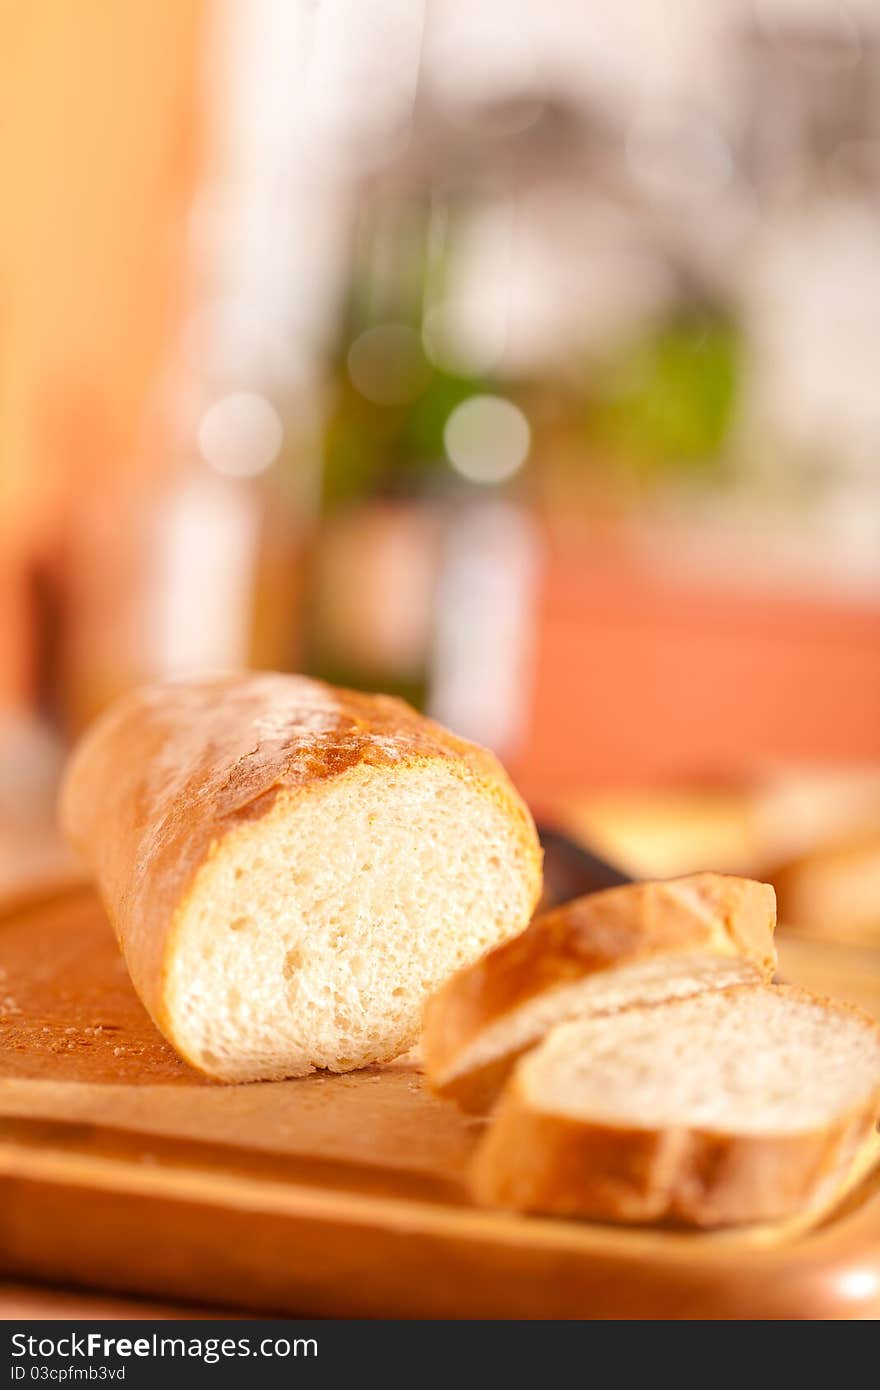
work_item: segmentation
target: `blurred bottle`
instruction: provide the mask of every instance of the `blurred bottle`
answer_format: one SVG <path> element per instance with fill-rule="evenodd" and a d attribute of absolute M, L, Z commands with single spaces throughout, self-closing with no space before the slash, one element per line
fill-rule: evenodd
<path fill-rule="evenodd" d="M 341 683 L 399 692 L 465 734 L 509 752 L 521 725 L 518 712 L 527 692 L 526 650 L 535 577 L 533 522 L 518 500 L 516 476 L 529 455 L 531 429 L 516 399 L 518 386 L 497 367 L 484 370 L 456 339 L 446 312 L 461 239 L 479 207 L 479 191 L 471 197 L 420 181 L 403 185 L 393 180 L 368 189 L 360 204 L 350 275 L 330 376 L 323 440 L 321 519 L 310 608 L 310 670 Z"/>
<path fill-rule="evenodd" d="M 77 729 L 115 696 L 146 680 L 257 666 L 291 666 L 299 661 L 298 627 L 306 541 L 305 505 L 295 491 L 301 460 L 296 443 L 284 431 L 280 413 L 267 397 L 254 391 L 206 391 L 196 418 L 161 417 L 141 446 L 153 449 L 151 458 L 98 490 L 81 495 L 68 540 L 64 663 L 65 724 Z"/>
<path fill-rule="evenodd" d="M 382 190 L 362 202 L 353 239 L 353 255 L 336 345 L 328 363 L 321 480 L 321 531 L 315 556 L 310 614 L 309 669 L 341 684 L 390 690 L 423 705 L 426 701 L 434 601 L 446 513 L 453 497 L 453 481 L 444 452 L 443 427 L 450 412 L 482 384 L 437 370 L 426 355 L 423 338 L 424 311 L 431 281 L 442 273 L 442 250 L 431 242 L 437 215 L 423 189 L 401 194 Z"/>

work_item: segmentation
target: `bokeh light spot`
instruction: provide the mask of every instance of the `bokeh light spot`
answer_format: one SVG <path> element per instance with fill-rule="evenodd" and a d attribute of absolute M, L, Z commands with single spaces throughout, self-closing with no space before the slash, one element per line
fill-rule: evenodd
<path fill-rule="evenodd" d="M 522 411 L 510 401 L 498 396 L 483 394 L 470 397 L 453 410 L 445 424 L 444 443 L 449 461 L 455 470 L 470 481 L 485 485 L 499 484 L 513 476 L 524 464 L 530 448 L 531 434 L 528 422 Z"/>
<path fill-rule="evenodd" d="M 211 467 L 225 476 L 243 478 L 255 476 L 269 468 L 278 456 L 283 440 L 283 426 L 277 410 L 265 397 L 257 393 L 243 391 L 230 393 L 216 401 L 205 411 L 198 428 L 198 443 L 202 456 Z"/>

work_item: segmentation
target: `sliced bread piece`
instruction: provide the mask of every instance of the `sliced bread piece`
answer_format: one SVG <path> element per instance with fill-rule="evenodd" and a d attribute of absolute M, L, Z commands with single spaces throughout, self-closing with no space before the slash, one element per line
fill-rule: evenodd
<path fill-rule="evenodd" d="M 527 924 L 541 889 L 541 851 L 529 812 L 493 755 L 456 738 L 397 699 L 342 691 L 302 677 L 264 673 L 150 687 L 125 698 L 100 719 L 73 754 L 62 791 L 61 818 L 66 834 L 91 865 L 136 988 L 159 1028 L 186 1061 L 219 1080 L 241 1081 L 302 1075 L 317 1068 L 344 1071 L 397 1056 L 416 1042 L 425 997 L 454 971 Z"/>
<path fill-rule="evenodd" d="M 702 873 L 678 879 L 629 885 L 586 896 L 536 918 L 526 931 L 455 975 L 427 1004 L 423 1042 L 426 1072 L 432 1089 L 457 1101 L 464 1109 L 479 1112 L 491 1105 L 518 1056 L 539 1041 L 552 1026 L 574 1017 L 608 1014 L 626 1008 L 772 978 L 776 961 L 773 939 L 776 915 L 774 890 L 767 884 L 714 873 Z"/>
<path fill-rule="evenodd" d="M 880 1114 L 880 1027 L 862 1012 L 792 987 L 757 986 L 736 988 L 561 1026 L 516 1067 L 472 1163 L 474 1195 L 485 1204 L 553 1215 L 637 1223 L 671 1221 L 709 1227 L 780 1220 L 826 1198 L 844 1177 Z"/>

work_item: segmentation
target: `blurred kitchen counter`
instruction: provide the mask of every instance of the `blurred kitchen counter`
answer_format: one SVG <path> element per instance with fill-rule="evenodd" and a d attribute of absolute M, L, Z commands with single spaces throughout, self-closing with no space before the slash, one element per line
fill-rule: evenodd
<path fill-rule="evenodd" d="M 861 945 L 880 944 L 880 771 L 872 768 L 843 771 L 778 772 L 749 787 L 722 789 L 709 787 L 651 792 L 596 793 L 562 798 L 544 814 L 567 832 L 635 878 L 664 878 L 708 869 L 758 878 L 775 884 L 781 925 L 821 940 Z"/>

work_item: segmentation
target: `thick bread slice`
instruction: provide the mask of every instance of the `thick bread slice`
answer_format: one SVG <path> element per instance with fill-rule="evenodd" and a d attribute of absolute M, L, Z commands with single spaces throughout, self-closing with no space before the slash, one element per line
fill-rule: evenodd
<path fill-rule="evenodd" d="M 559 1027 L 517 1066 L 475 1157 L 472 1173 L 475 1194 L 483 1203 L 527 1211 L 623 1222 L 676 1221 L 703 1227 L 777 1221 L 827 1197 L 844 1178 L 859 1147 L 869 1139 L 880 1109 L 880 1027 L 860 1011 L 790 987 L 757 986 L 736 988 Z"/>
<path fill-rule="evenodd" d="M 771 978 L 776 964 L 773 940 L 776 913 L 773 887 L 750 880 L 708 872 L 678 879 L 630 885 L 583 897 L 535 919 L 525 932 L 454 976 L 427 1004 L 423 1044 L 426 1070 L 431 1087 L 471 1111 L 482 1111 L 493 1101 L 518 1056 L 541 1039 L 550 1027 L 572 1017 L 611 1013 L 620 1009 Z"/>
<path fill-rule="evenodd" d="M 529 813 L 493 755 L 455 738 L 396 699 L 340 691 L 303 677 L 267 674 L 150 687 L 125 698 L 100 719 L 73 755 L 61 793 L 63 831 L 90 863 L 140 997 L 163 1033 L 188 1062 L 217 1079 L 239 1081 L 301 1075 L 320 1067 L 341 1072 L 394 1057 L 416 1042 L 424 1000 L 450 973 L 526 925 L 541 888 L 541 851 Z"/>

